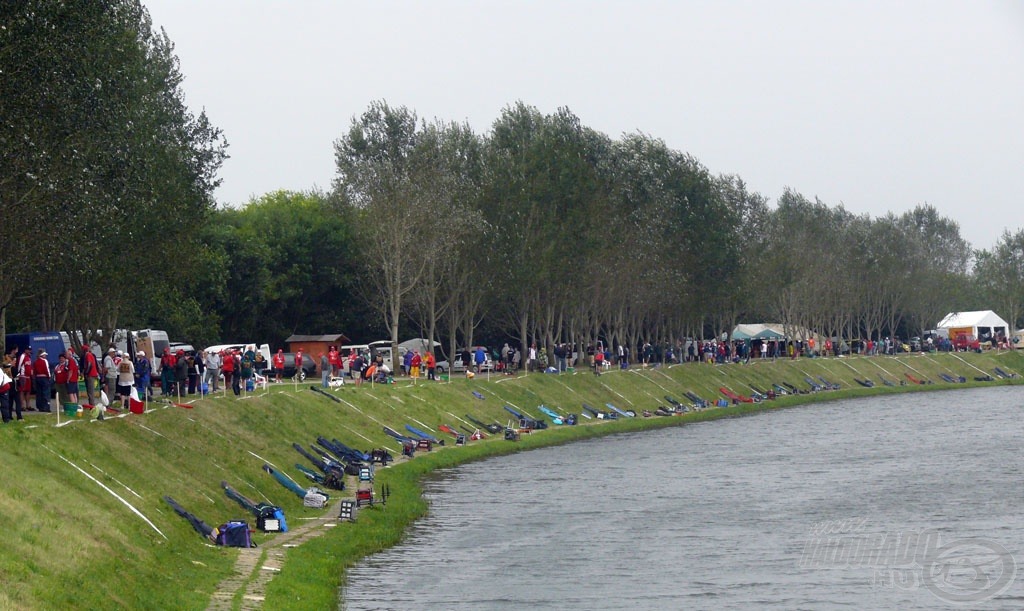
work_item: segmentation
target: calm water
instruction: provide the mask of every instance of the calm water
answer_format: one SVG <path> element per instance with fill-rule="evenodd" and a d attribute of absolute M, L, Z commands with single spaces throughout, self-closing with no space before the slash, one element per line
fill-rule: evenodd
<path fill-rule="evenodd" d="M 853 400 L 651 432 L 622 435 L 484 461 L 439 474 L 425 486 L 431 514 L 415 525 L 404 544 L 368 559 L 350 572 L 342 606 L 351 611 L 365 609 L 930 609 L 946 607 L 957 595 L 967 600 L 957 608 L 1024 609 L 1024 492 L 1021 453 L 1024 388 L 995 388 Z"/>

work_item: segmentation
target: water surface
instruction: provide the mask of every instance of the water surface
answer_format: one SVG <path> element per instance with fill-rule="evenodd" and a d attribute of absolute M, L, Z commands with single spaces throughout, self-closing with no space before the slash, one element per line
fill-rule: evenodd
<path fill-rule="evenodd" d="M 1024 490 L 1020 457 L 1024 390 L 1002 387 L 858 399 L 592 440 L 487 460 L 440 473 L 424 484 L 431 514 L 413 525 L 404 544 L 371 557 L 350 571 L 342 607 L 350 610 L 430 608 L 447 609 L 929 609 L 947 606 L 957 596 L 970 599 L 959 608 L 1024 609 L 1024 576 L 1010 572 L 1024 560 Z M 902 554 L 885 548 L 886 543 L 903 542 Z"/>

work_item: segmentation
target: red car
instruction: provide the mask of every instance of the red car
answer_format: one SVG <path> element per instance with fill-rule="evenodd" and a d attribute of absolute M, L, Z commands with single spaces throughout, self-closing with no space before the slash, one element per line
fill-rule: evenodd
<path fill-rule="evenodd" d="M 954 348 L 958 351 L 966 351 L 981 352 L 981 343 L 972 335 L 963 334 L 955 337 L 953 341 Z"/>

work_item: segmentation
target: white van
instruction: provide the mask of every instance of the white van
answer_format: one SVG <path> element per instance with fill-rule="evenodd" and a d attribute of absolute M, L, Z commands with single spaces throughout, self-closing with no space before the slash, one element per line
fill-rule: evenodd
<path fill-rule="evenodd" d="M 347 345 L 339 347 L 339 354 L 342 361 L 342 374 L 350 377 L 353 375 L 350 369 L 350 363 L 357 355 L 361 354 L 365 356 L 369 356 L 370 350 L 369 345 L 363 344 L 357 345 Z"/>
<path fill-rule="evenodd" d="M 217 345 L 210 346 L 203 349 L 204 353 L 214 352 L 219 353 L 227 350 L 230 351 L 237 350 L 244 353 L 246 347 L 251 345 L 256 347 L 256 351 L 261 356 L 266 364 L 266 367 L 270 367 L 271 360 L 271 356 L 269 344 L 257 344 L 251 342 L 247 343 L 241 343 Z"/>
<path fill-rule="evenodd" d="M 160 358 L 163 354 L 165 348 L 169 348 L 170 343 L 166 332 L 161 330 L 143 329 L 134 332 L 135 342 L 135 351 L 141 350 L 145 351 L 151 362 L 152 371 L 155 378 L 159 376 L 161 369 Z"/>
<path fill-rule="evenodd" d="M 392 372 L 395 372 L 394 361 L 392 351 L 392 342 L 389 340 L 378 340 L 368 344 L 371 355 L 374 359 L 378 356 L 382 357 L 383 364 Z M 404 356 L 404 349 L 400 347 L 400 356 Z"/>

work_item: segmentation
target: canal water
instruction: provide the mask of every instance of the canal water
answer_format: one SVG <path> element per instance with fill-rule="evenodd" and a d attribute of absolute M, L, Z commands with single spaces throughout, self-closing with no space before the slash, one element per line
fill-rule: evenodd
<path fill-rule="evenodd" d="M 1024 389 L 1003 387 L 844 400 L 732 419 L 591 440 L 487 460 L 438 473 L 425 484 L 431 514 L 414 525 L 401 545 L 369 558 L 351 570 L 342 592 L 342 608 L 350 610 L 465 609 L 923 609 L 948 608 L 1023 609 L 1024 601 L 1024 470 L 1022 464 Z"/>

